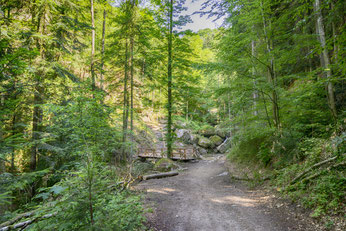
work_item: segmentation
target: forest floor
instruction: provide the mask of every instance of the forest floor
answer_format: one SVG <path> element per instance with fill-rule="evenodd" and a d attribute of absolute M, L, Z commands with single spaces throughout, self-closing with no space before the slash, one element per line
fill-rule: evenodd
<path fill-rule="evenodd" d="M 315 230 L 323 230 L 323 227 L 319 227 L 313 224 L 307 213 L 304 214 L 304 210 L 290 203 L 279 199 L 269 191 L 262 189 L 250 189 L 249 186 L 242 182 L 231 180 L 228 170 L 225 166 L 225 157 L 221 155 L 212 155 L 199 161 L 183 163 L 187 170 L 174 177 L 144 181 L 135 187 L 137 189 L 145 192 L 145 205 L 154 210 L 147 215 L 148 219 L 148 225 L 152 230 L 173 231 L 197 231 L 207 230 L 220 231 L 224 230 L 231 231 L 254 231 Z"/>

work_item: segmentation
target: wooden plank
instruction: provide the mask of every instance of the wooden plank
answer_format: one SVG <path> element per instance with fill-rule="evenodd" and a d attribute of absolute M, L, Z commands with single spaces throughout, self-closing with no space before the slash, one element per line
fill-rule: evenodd
<path fill-rule="evenodd" d="M 195 159 L 196 155 L 196 152 L 194 148 L 174 148 L 173 151 L 172 159 L 181 160 L 191 160 Z M 159 149 L 143 148 L 144 149 L 139 149 L 137 154 L 139 157 L 148 158 L 164 158 L 165 156 L 164 154 L 166 149 L 164 148 Z"/>

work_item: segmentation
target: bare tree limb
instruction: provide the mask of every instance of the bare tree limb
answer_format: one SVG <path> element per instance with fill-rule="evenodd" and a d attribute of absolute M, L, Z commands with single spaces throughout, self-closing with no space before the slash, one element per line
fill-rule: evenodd
<path fill-rule="evenodd" d="M 294 184 L 306 174 L 314 169 L 319 167 L 330 162 L 334 161 L 339 156 L 335 156 L 333 157 L 328 159 L 315 164 L 315 165 L 312 166 L 308 168 L 308 169 L 301 173 L 292 180 L 289 185 L 290 185 Z"/>

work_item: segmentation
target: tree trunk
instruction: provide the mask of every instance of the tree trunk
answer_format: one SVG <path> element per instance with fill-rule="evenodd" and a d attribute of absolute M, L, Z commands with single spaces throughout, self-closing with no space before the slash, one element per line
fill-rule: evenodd
<path fill-rule="evenodd" d="M 176 171 L 172 171 L 170 172 L 160 173 L 156 174 L 146 175 L 141 178 L 144 180 L 157 179 L 162 178 L 175 176 L 180 174 Z"/>
<path fill-rule="evenodd" d="M 127 139 L 128 118 L 128 91 L 127 87 L 128 81 L 128 42 L 126 38 L 125 50 L 125 54 L 124 71 L 124 81 L 123 104 L 123 137 L 122 141 L 125 145 L 125 143 Z M 126 159 L 125 147 L 123 147 L 122 154 L 123 159 Z"/>
<path fill-rule="evenodd" d="M 37 76 L 36 78 L 36 82 L 34 96 L 34 103 L 33 101 L 34 107 L 33 111 L 32 124 L 32 140 L 33 144 L 31 148 L 30 168 L 31 172 L 36 170 L 37 162 L 38 147 L 39 135 L 42 119 L 42 111 L 40 107 L 42 103 L 42 96 L 43 90 L 41 86 L 39 86 L 40 84 L 40 80 Z"/>
<path fill-rule="evenodd" d="M 254 86 L 253 97 L 253 103 L 254 111 L 253 113 L 256 117 L 258 114 L 257 107 L 258 93 L 256 89 L 256 84 L 255 75 L 256 75 L 254 63 L 256 62 L 253 62 L 252 73 L 253 78 L 254 78 L 253 82 Z M 252 57 L 254 57 L 256 56 L 255 45 L 255 41 L 253 40 L 252 39 L 251 44 Z"/>
<path fill-rule="evenodd" d="M 12 148 L 11 159 L 11 172 L 14 173 L 15 171 L 15 149 L 14 144 Z M 16 132 L 16 113 L 15 110 L 13 115 L 12 122 L 12 137 L 15 136 Z M 16 99 L 16 97 L 13 98 Z"/>
<path fill-rule="evenodd" d="M 131 67 L 130 71 L 131 91 L 131 97 L 130 114 L 130 128 L 132 132 L 133 130 L 133 108 L 134 110 L 133 102 L 134 84 L 134 60 L 133 62 L 134 56 L 134 38 L 132 37 L 130 41 L 130 53 Z"/>
<path fill-rule="evenodd" d="M 93 0 L 90 0 L 91 8 L 91 19 L 92 27 L 91 44 L 91 74 L 92 88 L 93 92 L 95 89 L 95 75 L 94 64 L 95 46 L 95 28 L 94 11 L 94 5 Z M 93 94 L 94 97 L 94 92 Z"/>
<path fill-rule="evenodd" d="M 315 0 L 314 5 L 314 10 L 316 14 L 316 21 L 319 38 L 320 43 L 323 50 L 322 53 L 322 58 L 323 60 L 322 65 L 324 69 L 325 75 L 327 79 L 326 92 L 327 90 L 327 98 L 330 109 L 334 118 L 337 118 L 337 113 L 335 100 L 333 83 L 331 81 L 332 74 L 330 64 L 330 60 L 327 47 L 326 44 L 326 39 L 324 27 L 323 22 L 323 17 L 320 6 L 321 3 L 320 0 Z"/>
<path fill-rule="evenodd" d="M 274 68 L 274 57 L 272 57 L 272 44 L 271 40 L 268 35 L 267 28 L 267 24 L 266 19 L 264 13 L 263 3 L 261 0 L 262 14 L 263 28 L 265 39 L 268 54 L 270 58 L 270 63 L 267 67 L 268 71 L 268 81 L 272 86 L 272 107 L 274 122 L 275 127 L 279 129 L 280 123 L 279 113 L 278 100 L 278 96 L 276 90 L 277 83 L 276 76 Z"/>
<path fill-rule="evenodd" d="M 100 82 L 100 86 L 101 90 L 103 90 L 104 80 L 103 73 L 104 75 L 104 71 L 103 69 L 104 65 L 104 61 L 105 45 L 105 38 L 106 22 L 106 15 L 107 13 L 105 9 L 104 8 L 103 17 L 103 23 L 102 38 L 102 42 L 101 59 L 101 65 Z"/>
<path fill-rule="evenodd" d="M 4 158 L 5 159 L 0 158 L 0 174 L 4 173 L 6 171 L 6 167 L 5 162 L 6 164 L 6 159 Z M 3 128 L 1 122 L 0 124 L 0 142 L 4 141 L 3 140 Z M 0 206 L 0 211 L 1 211 L 1 207 Z M 0 193 L 4 193 L 2 192 L 0 191 Z M 1 105 L 1 101 L 0 103 Z M 1 212 L 0 213 L 1 215 Z"/>
<path fill-rule="evenodd" d="M 172 46 L 173 26 L 173 0 L 170 0 L 169 9 L 169 25 L 168 46 L 168 99 L 167 108 L 168 112 L 167 125 L 167 157 L 171 159 L 172 153 Z"/>

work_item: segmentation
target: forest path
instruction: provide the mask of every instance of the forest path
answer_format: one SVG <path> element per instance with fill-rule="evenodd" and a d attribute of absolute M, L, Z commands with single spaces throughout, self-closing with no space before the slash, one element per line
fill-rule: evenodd
<path fill-rule="evenodd" d="M 270 231 L 293 230 L 311 230 L 305 224 L 284 208 L 275 206 L 271 202 L 271 197 L 259 190 L 249 190 L 246 186 L 239 182 L 231 181 L 224 166 L 225 158 L 220 155 L 215 155 L 203 160 L 191 163 L 183 163 L 188 170 L 180 173 L 178 176 L 167 178 L 144 181 L 135 187 L 140 190 L 146 191 L 146 201 L 147 205 L 154 208 L 154 212 L 148 215 L 149 220 L 148 224 L 153 230 L 172 231 L 239 231 Z"/>

